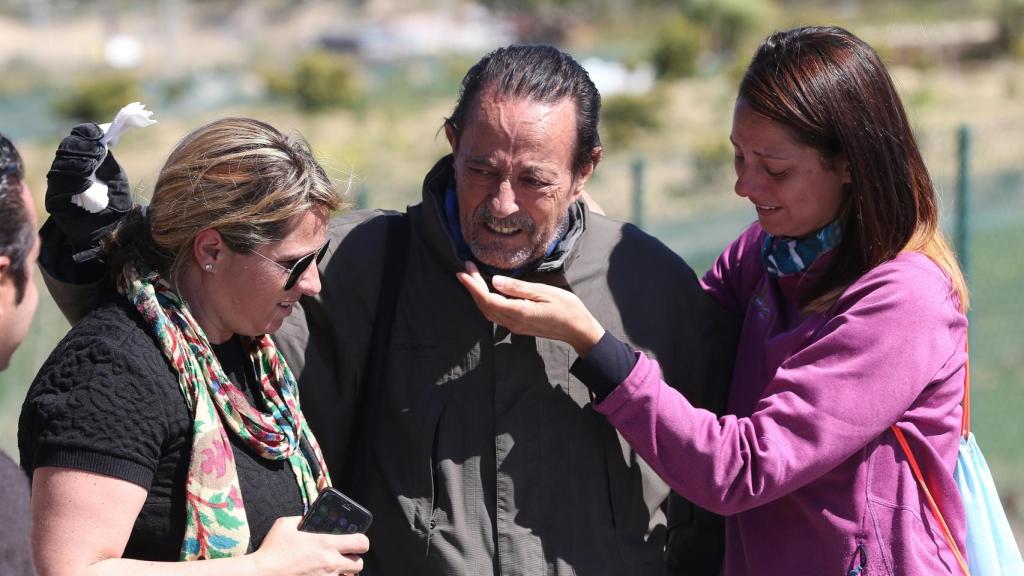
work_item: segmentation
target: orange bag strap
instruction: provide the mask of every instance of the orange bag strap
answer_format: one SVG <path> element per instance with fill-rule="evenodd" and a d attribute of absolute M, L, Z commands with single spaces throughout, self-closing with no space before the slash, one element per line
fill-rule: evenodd
<path fill-rule="evenodd" d="M 970 576 L 968 565 L 964 559 L 938 506 L 926 484 L 922 473 L 903 432 L 895 425 L 891 425 L 890 428 L 896 437 L 910 464 L 915 477 L 928 502 L 931 509 L 941 528 L 948 545 L 965 575 Z M 966 439 L 970 431 L 970 371 L 969 340 L 964 344 L 967 355 L 965 366 L 966 372 L 965 376 L 964 393 L 962 404 L 962 417 L 961 436 Z"/>
<path fill-rule="evenodd" d="M 970 576 L 970 572 L 967 564 L 963 557 L 939 508 L 925 482 L 923 475 L 902 431 L 894 425 L 889 427 L 894 433 L 910 464 L 916 479 L 929 504 L 934 515 L 939 524 L 948 545 L 965 575 Z"/>
<path fill-rule="evenodd" d="M 965 365 L 965 373 L 964 395 L 962 403 L 962 422 L 961 433 L 962 437 L 966 439 L 970 433 L 970 364 L 969 337 L 965 344 L 965 349 L 967 353 L 967 357 Z"/>

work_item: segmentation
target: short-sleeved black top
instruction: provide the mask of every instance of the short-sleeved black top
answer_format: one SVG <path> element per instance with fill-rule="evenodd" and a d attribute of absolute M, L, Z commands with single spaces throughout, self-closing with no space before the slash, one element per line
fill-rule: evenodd
<path fill-rule="evenodd" d="M 38 467 L 53 466 L 94 472 L 132 482 L 149 491 L 125 549 L 125 558 L 166 561 L 179 559 L 185 524 L 185 487 L 191 452 L 192 421 L 175 374 L 140 315 L 126 300 L 118 297 L 92 311 L 60 342 L 34 379 L 22 408 L 18 437 L 21 464 L 30 475 Z M 257 548 L 277 517 L 303 514 L 303 504 L 292 470 L 286 461 L 264 460 L 229 432 L 250 532 L 250 551 Z M 259 393 L 253 368 L 237 337 L 213 348 L 227 375 L 251 400 Z"/>

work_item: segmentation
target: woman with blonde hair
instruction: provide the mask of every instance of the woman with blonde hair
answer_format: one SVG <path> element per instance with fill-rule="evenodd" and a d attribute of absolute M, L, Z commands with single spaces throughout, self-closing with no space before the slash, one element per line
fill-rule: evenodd
<path fill-rule="evenodd" d="M 256 120 L 230 117 L 207 124 L 186 136 L 169 156 L 158 177 L 149 207 L 133 209 L 105 242 L 104 253 L 113 268 L 114 295 L 75 325 L 39 371 L 23 407 L 18 438 L 22 463 L 32 476 L 34 540 L 37 567 L 41 575 L 130 574 L 242 574 L 309 575 L 359 572 L 368 541 L 363 535 L 324 535 L 297 531 L 298 518 L 330 480 L 317 443 L 303 417 L 293 376 L 270 338 L 300 296 L 316 294 L 321 288 L 316 264 L 329 249 L 325 233 L 330 212 L 340 206 L 340 196 L 303 141 Z M 175 560 L 208 560 L 178 565 Z"/>
<path fill-rule="evenodd" d="M 702 281 L 705 291 L 744 320 L 725 417 L 695 408 L 662 380 L 657 363 L 607 333 L 571 292 L 500 277 L 491 278 L 495 294 L 471 265 L 459 276 L 488 318 L 517 332 L 570 342 L 581 357 L 572 370 L 597 396 L 596 408 L 679 494 L 726 517 L 726 551 L 722 574 L 897 574 L 910 576 L 961 573 L 952 547 L 963 550 L 966 521 L 953 476 L 957 456 L 965 375 L 967 290 L 957 263 L 940 231 L 934 189 L 893 83 L 875 51 L 854 35 L 835 27 L 807 27 L 771 34 L 758 49 L 742 80 L 734 111 L 731 139 L 735 150 L 736 193 L 754 204 L 758 219 L 724 251 Z M 931 485 L 954 539 L 950 547 L 918 486 L 891 425 L 902 431 Z"/>

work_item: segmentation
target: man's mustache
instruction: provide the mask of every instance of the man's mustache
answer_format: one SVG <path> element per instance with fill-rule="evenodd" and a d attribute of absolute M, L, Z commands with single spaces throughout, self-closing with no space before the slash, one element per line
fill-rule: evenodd
<path fill-rule="evenodd" d="M 496 228 L 518 228 L 529 234 L 533 234 L 535 227 L 533 220 L 526 215 L 521 213 L 516 213 L 503 218 L 498 218 L 493 215 L 488 206 L 482 206 L 474 215 L 474 223 L 486 224 Z"/>

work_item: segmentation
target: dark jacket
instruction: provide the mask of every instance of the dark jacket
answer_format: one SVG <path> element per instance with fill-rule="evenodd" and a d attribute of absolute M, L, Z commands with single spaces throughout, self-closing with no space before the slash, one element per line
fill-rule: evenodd
<path fill-rule="evenodd" d="M 375 514 L 366 573 L 394 575 L 551 575 L 665 574 L 667 542 L 672 573 L 717 574 L 721 555 L 721 521 L 670 495 L 669 489 L 591 406 L 591 394 L 568 370 L 577 356 L 568 344 L 512 334 L 484 319 L 454 274 L 462 268 L 446 224 L 441 198 L 453 181 L 450 156 L 441 160 L 425 178 L 422 203 L 407 208 L 410 235 L 384 365 L 368 404 L 362 398 L 383 271 L 388 220 L 402 215 L 364 210 L 333 219 L 329 230 L 332 249 L 321 265 L 323 289 L 318 298 L 306 299 L 275 336 L 300 382 L 304 412 L 322 443 L 335 479 L 348 479 L 352 496 Z M 572 289 L 613 335 L 658 358 L 668 381 L 697 405 L 719 410 L 724 406 L 733 355 L 733 323 L 702 291 L 692 270 L 666 246 L 636 228 L 589 212 L 580 204 L 582 233 L 570 249 L 523 278 Z M 361 446 L 350 445 L 356 419 L 367 423 Z"/>
<path fill-rule="evenodd" d="M 31 512 L 29 486 L 25 473 L 4 452 L 0 451 L 0 574 L 7 576 L 33 576 L 35 572 L 32 560 L 31 537 Z"/>

